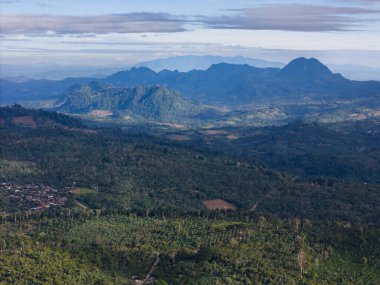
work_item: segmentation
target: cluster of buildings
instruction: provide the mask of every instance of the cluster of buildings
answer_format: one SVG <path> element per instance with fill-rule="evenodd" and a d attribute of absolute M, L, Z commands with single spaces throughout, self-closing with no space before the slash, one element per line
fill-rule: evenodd
<path fill-rule="evenodd" d="M 29 184 L 1 183 L 0 184 L 0 197 L 4 200 L 14 203 L 15 207 L 24 210 L 44 210 L 52 207 L 61 206 L 65 204 L 68 198 L 68 191 L 59 191 L 56 189 L 48 186 Z"/>

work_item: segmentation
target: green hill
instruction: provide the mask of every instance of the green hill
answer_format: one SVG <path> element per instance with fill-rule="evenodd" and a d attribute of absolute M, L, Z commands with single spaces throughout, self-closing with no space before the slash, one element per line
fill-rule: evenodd
<path fill-rule="evenodd" d="M 74 86 L 64 93 L 63 100 L 56 109 L 61 112 L 81 114 L 95 114 L 115 117 L 118 118 L 129 118 L 144 119 L 162 121 L 181 121 L 198 116 L 203 112 L 207 112 L 207 108 L 199 104 L 193 102 L 185 98 L 177 92 L 166 87 L 156 86 L 153 87 L 141 86 L 133 88 L 119 88 L 106 84 L 100 84 L 96 82 L 92 82 L 88 85 L 80 86 Z"/>

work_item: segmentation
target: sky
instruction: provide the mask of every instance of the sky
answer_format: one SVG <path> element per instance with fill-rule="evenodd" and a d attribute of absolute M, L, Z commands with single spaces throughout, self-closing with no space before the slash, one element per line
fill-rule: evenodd
<path fill-rule="evenodd" d="M 197 55 L 246 56 L 278 61 L 285 63 L 298 56 L 316 57 L 326 62 L 336 64 L 353 64 L 380 67 L 380 0 L 316 0 L 312 1 L 246 0 L 68 0 L 61 1 L 42 0 L 0 0 L 0 18 L 1 64 L 43 64 L 105 66 L 129 66 L 142 61 L 181 55 Z"/>

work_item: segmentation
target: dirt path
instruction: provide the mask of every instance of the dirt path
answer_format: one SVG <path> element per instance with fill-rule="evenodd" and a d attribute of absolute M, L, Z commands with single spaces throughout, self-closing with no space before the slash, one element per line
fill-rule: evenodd
<path fill-rule="evenodd" d="M 73 202 L 78 206 L 84 209 L 89 209 L 87 206 L 76 200 Z"/>
<path fill-rule="evenodd" d="M 145 285 L 147 281 L 149 281 L 150 278 L 152 273 L 153 273 L 157 266 L 160 261 L 160 259 L 159 254 L 158 254 L 155 261 L 152 266 L 150 270 L 142 282 L 141 285 Z"/>

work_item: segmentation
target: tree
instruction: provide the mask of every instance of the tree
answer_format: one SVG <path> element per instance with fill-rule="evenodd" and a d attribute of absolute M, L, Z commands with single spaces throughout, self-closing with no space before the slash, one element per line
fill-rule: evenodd
<path fill-rule="evenodd" d="M 303 277 L 305 264 L 306 262 L 306 254 L 302 247 L 298 254 L 297 260 L 301 275 L 301 277 Z"/>
<path fill-rule="evenodd" d="M 4 252 L 6 250 L 7 244 L 5 240 L 3 240 L 5 239 L 1 240 L 1 245 L 0 243 L 1 247 L 1 252 Z"/>

